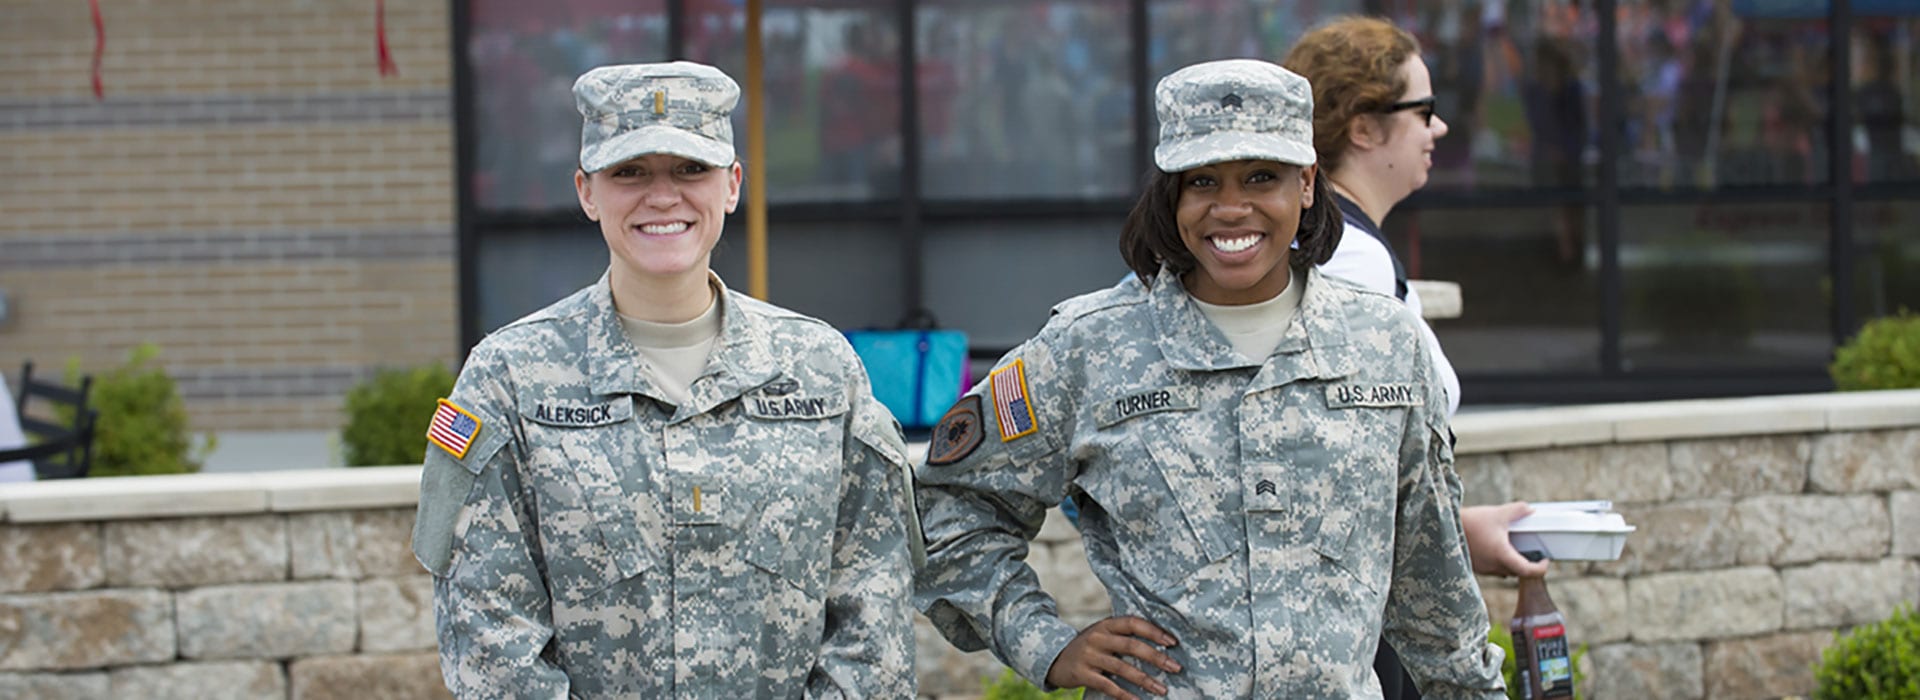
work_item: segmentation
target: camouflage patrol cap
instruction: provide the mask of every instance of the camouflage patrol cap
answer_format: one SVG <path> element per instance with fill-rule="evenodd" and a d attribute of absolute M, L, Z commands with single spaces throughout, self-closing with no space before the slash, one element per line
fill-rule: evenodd
<path fill-rule="evenodd" d="M 590 174 L 632 158 L 655 153 L 673 154 L 722 168 L 735 160 L 730 115 L 741 93 L 736 82 L 715 67 L 689 62 L 601 66 L 581 75 L 573 87 L 577 110 L 584 116 L 579 166 Z"/>
<path fill-rule="evenodd" d="M 1243 159 L 1270 160 L 1304 166 L 1316 163 L 1312 132 L 1312 92 L 1308 80 L 1278 65 L 1259 60 L 1235 59 L 1201 63 L 1183 68 L 1163 78 L 1155 89 L 1155 106 L 1160 125 L 1160 140 L 1154 152 L 1155 164 L 1162 172 L 1175 173 L 1210 164 Z"/>

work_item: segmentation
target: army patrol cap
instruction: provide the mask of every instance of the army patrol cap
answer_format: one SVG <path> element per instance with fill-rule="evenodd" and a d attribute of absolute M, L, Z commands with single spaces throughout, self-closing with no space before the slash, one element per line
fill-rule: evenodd
<path fill-rule="evenodd" d="M 1160 140 L 1154 152 L 1155 165 L 1163 172 L 1175 173 L 1210 164 L 1238 160 L 1269 160 L 1303 166 L 1316 163 L 1312 132 L 1313 101 L 1308 80 L 1278 65 L 1259 60 L 1235 59 L 1199 63 L 1179 70 L 1163 78 L 1155 89 L 1155 106 L 1160 125 Z"/>
<path fill-rule="evenodd" d="M 590 174 L 635 157 L 657 153 L 677 155 L 718 167 L 729 166 L 735 159 L 730 116 L 741 92 L 736 82 L 715 67 L 691 62 L 660 63 L 601 66 L 582 75 L 573 86 L 576 106 L 584 118 L 579 166 Z"/>

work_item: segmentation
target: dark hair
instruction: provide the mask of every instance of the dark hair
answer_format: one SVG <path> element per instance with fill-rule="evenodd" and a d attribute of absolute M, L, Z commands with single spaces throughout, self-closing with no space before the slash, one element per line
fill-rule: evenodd
<path fill-rule="evenodd" d="M 1124 223 L 1119 240 L 1120 251 L 1125 262 L 1145 284 L 1151 285 L 1163 265 L 1177 274 L 1185 274 L 1198 264 L 1181 239 L 1175 214 L 1180 194 L 1181 175 L 1153 169 L 1149 172 L 1143 191 Z M 1323 264 L 1334 254 L 1344 230 L 1344 221 L 1336 204 L 1325 173 L 1321 171 L 1315 179 L 1313 187 L 1313 206 L 1302 209 L 1300 223 L 1294 239 L 1299 249 L 1289 251 L 1288 264 L 1296 272 L 1304 271 L 1308 266 Z"/>

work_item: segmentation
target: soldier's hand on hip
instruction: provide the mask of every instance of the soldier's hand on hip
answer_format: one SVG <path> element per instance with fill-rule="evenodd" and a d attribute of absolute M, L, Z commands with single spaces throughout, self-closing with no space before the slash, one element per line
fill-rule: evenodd
<path fill-rule="evenodd" d="M 1110 676 L 1121 678 L 1156 695 L 1166 695 L 1167 688 L 1124 657 L 1139 659 L 1168 673 L 1178 673 L 1182 667 L 1160 649 L 1178 644 L 1173 636 L 1147 620 L 1132 616 L 1114 616 L 1097 622 L 1082 630 L 1055 659 L 1046 676 L 1048 685 L 1063 688 L 1083 687 L 1122 700 L 1140 700 L 1119 687 Z"/>

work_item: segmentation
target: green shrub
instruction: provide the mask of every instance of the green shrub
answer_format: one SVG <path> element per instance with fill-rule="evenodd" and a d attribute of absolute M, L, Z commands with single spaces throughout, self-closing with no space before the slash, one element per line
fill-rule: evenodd
<path fill-rule="evenodd" d="M 986 683 L 983 700 L 1077 700 L 1083 697 L 1085 689 L 1062 689 L 1047 693 L 1040 690 L 1010 669 L 1005 669 L 997 680 L 991 680 Z"/>
<path fill-rule="evenodd" d="M 1829 371 L 1838 389 L 1844 391 L 1920 388 L 1920 316 L 1904 309 L 1897 315 L 1876 319 L 1866 324 L 1856 336 L 1837 349 Z"/>
<path fill-rule="evenodd" d="M 429 364 L 407 369 L 384 369 L 352 388 L 346 396 L 345 409 L 348 420 L 341 434 L 345 463 L 350 466 L 419 464 L 423 462 L 428 443 L 425 436 L 439 398 L 450 395 L 456 378 L 443 364 Z"/>
<path fill-rule="evenodd" d="M 1507 695 L 1510 700 L 1524 700 L 1525 693 L 1518 683 L 1516 658 L 1510 631 L 1505 625 L 1496 622 L 1489 629 L 1489 641 L 1500 647 L 1505 652 L 1501 672 L 1507 686 Z M 1573 648 L 1570 659 L 1573 673 L 1575 700 L 1581 697 L 1585 677 L 1581 663 L 1587 651 L 1586 644 L 1579 644 Z"/>
<path fill-rule="evenodd" d="M 1845 635 L 1838 635 L 1834 644 L 1827 648 L 1814 668 L 1816 685 L 1813 700 L 1920 700 L 1920 618 L 1910 604 L 1896 609 L 1893 615 L 1884 621 L 1855 628 Z"/>
<path fill-rule="evenodd" d="M 159 368 L 148 365 L 160 352 L 154 344 L 143 344 L 133 349 L 126 364 L 94 376 L 88 404 L 97 412 L 90 476 L 123 476 L 191 473 L 200 471 L 201 461 L 215 446 L 212 435 L 204 435 L 198 451 L 191 446 L 188 416 L 174 380 Z M 78 357 L 67 362 L 66 383 L 77 386 L 81 376 Z M 70 411 L 61 419 L 71 420 Z"/>

